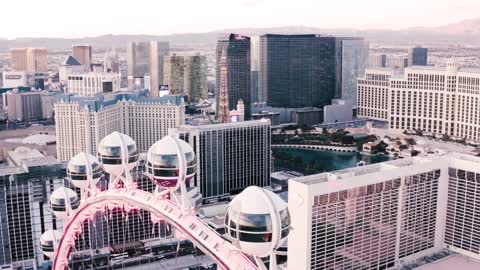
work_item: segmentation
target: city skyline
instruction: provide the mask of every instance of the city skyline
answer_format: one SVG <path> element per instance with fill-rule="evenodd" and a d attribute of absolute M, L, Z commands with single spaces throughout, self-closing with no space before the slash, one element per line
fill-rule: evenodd
<path fill-rule="evenodd" d="M 0 270 L 158 269 L 233 270 L 480 270 L 480 48 L 480 0 L 362 0 L 315 1 L 311 0 L 106 1 L 23 0 L 4 3 L 4 26 L 0 35 L 0 202 Z"/>
<path fill-rule="evenodd" d="M 407 0 L 395 5 L 395 12 L 388 13 L 388 21 L 384 10 L 389 7 L 382 0 L 353 1 L 348 0 L 326 3 L 302 0 L 294 5 L 287 1 L 259 0 L 239 0 L 231 1 L 227 4 L 218 0 L 213 0 L 207 5 L 203 2 L 187 0 L 154 4 L 144 0 L 135 1 L 136 7 L 150 6 L 138 12 L 132 12 L 131 6 L 117 4 L 111 1 L 102 1 L 84 0 L 81 5 L 76 6 L 76 14 L 88 14 L 93 18 L 102 16 L 102 24 L 95 20 L 71 20 L 68 12 L 59 12 L 70 8 L 68 1 L 49 0 L 41 2 L 31 2 L 28 9 L 23 10 L 24 1 L 3 3 L 4 10 L 22 10 L 25 17 L 38 17 L 38 14 L 47 14 L 53 11 L 57 16 L 45 16 L 35 22 L 36 27 L 32 28 L 28 20 L 18 22 L 15 12 L 5 12 L 4 21 L 16 21 L 14 25 L 3 30 L 2 38 L 37 37 L 62 37 L 73 38 L 111 34 L 142 34 L 163 35 L 177 33 L 200 33 L 232 28 L 277 27 L 289 25 L 299 25 L 324 28 L 383 29 L 405 29 L 413 27 L 436 27 L 468 19 L 478 18 L 479 1 L 473 0 L 443 0 L 437 1 L 431 0 L 421 1 Z M 165 11 L 182 9 L 189 20 L 178 21 L 173 18 L 176 13 Z M 215 16 L 206 17 L 210 7 L 216 7 Z M 130 18 L 127 20 L 116 20 L 120 17 Z M 116 10 L 109 14 L 103 10 Z M 161 12 L 162 20 L 157 19 Z M 329 10 L 323 13 L 318 10 Z M 55 28 L 49 27 L 56 24 Z M 222 23 L 220 28 L 218 21 Z M 428 12 L 429 16 L 424 16 Z"/>

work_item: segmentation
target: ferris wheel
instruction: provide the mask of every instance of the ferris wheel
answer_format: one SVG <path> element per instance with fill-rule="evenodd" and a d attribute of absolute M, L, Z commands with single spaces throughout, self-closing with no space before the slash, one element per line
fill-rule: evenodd
<path fill-rule="evenodd" d="M 103 247 L 101 239 L 106 237 L 100 232 L 107 227 L 114 213 L 121 212 L 120 220 L 129 218 L 129 214 L 137 213 L 139 223 L 155 231 L 161 223 L 167 231 L 169 226 L 174 227 L 176 238 L 188 240 L 216 263 L 219 269 L 230 270 L 267 270 L 263 258 L 269 258 L 269 269 L 277 269 L 276 250 L 285 243 L 290 229 L 290 220 L 286 202 L 272 192 L 258 187 L 248 187 L 230 202 L 225 218 L 226 238 L 220 235 L 197 216 L 188 195 L 187 185 L 196 172 L 197 160 L 194 152 L 189 144 L 175 136 L 166 136 L 152 146 L 147 153 L 144 175 L 155 185 L 151 193 L 138 188 L 138 178 L 139 153 L 134 140 L 125 134 L 114 132 L 103 139 L 99 144 L 97 156 L 81 153 L 72 158 L 67 167 L 67 178 L 72 187 L 62 187 L 54 191 L 49 198 L 52 211 L 57 218 L 63 220 L 63 230 L 50 230 L 45 232 L 40 239 L 40 246 L 45 256 L 50 257 L 53 262 L 52 270 L 63 270 L 72 268 L 74 257 L 81 258 L 98 254 Z M 100 244 L 89 243 L 87 250 L 83 251 L 78 248 L 79 242 L 88 242 L 86 238 L 93 236 Z M 105 171 L 109 176 L 102 185 Z M 140 213 L 148 213 L 149 219 L 144 218 Z M 101 220 L 106 226 L 95 225 Z M 126 232 L 125 238 L 129 236 L 134 231 Z"/>

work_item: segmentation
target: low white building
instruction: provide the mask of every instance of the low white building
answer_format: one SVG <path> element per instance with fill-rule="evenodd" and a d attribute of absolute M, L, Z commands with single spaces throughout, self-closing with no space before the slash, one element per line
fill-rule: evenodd
<path fill-rule="evenodd" d="M 367 142 L 369 143 L 364 143 L 362 146 L 362 152 L 369 154 L 373 153 L 372 152 L 372 148 L 374 147 L 375 143 L 373 142 Z"/>
<path fill-rule="evenodd" d="M 89 72 L 87 73 L 69 73 L 67 77 L 67 92 L 73 94 L 77 94 L 83 96 L 93 96 L 99 93 L 107 93 L 116 92 L 120 90 L 121 86 L 121 79 L 120 74 L 115 73 L 93 72 Z"/>
<path fill-rule="evenodd" d="M 353 105 L 352 101 L 346 100 L 337 99 L 333 99 L 332 101 L 332 105 L 330 105 L 324 106 L 324 118 L 323 123 L 327 123 L 344 122 L 353 120 Z"/>
<path fill-rule="evenodd" d="M 59 67 L 59 81 L 65 85 L 68 79 L 68 74 L 71 73 L 83 72 L 87 70 L 85 66 L 81 64 L 80 63 L 79 61 L 72 56 L 68 56 L 65 60 Z"/>
<path fill-rule="evenodd" d="M 15 88 L 23 86 L 27 86 L 27 73 L 23 71 L 4 71 L 3 74 L 3 87 L 6 88 Z"/>

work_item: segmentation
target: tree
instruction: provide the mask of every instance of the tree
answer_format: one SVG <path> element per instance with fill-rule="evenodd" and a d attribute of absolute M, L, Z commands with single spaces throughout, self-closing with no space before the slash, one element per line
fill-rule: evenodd
<path fill-rule="evenodd" d="M 406 140 L 409 145 L 416 145 L 416 141 L 412 138 L 409 138 Z"/>
<path fill-rule="evenodd" d="M 342 144 L 352 144 L 353 142 L 353 137 L 351 136 L 343 136 L 341 140 Z"/>
<path fill-rule="evenodd" d="M 371 152 L 373 153 L 371 154 L 382 153 L 386 153 L 386 147 L 388 146 L 385 142 L 381 141 L 379 141 L 381 142 L 376 145 L 372 146 Z"/>

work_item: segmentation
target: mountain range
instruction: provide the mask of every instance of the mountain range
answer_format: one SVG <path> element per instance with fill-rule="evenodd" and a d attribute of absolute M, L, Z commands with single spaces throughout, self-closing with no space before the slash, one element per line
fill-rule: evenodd
<path fill-rule="evenodd" d="M 399 30 L 378 29 L 372 30 L 362 30 L 350 28 L 338 29 L 328 29 L 300 26 L 290 26 L 270 28 L 259 28 L 227 29 L 201 33 L 191 33 L 167 35 L 104 35 L 100 36 L 70 39 L 60 38 L 19 38 L 11 40 L 4 39 L 0 39 L 0 51 L 6 51 L 10 48 L 17 47 L 45 47 L 51 50 L 69 49 L 72 44 L 91 44 L 95 49 L 110 48 L 118 48 L 123 50 L 129 41 L 146 41 L 150 40 L 169 41 L 173 48 L 192 49 L 203 49 L 210 50 L 214 48 L 217 40 L 223 37 L 228 33 L 237 33 L 254 36 L 268 33 L 285 34 L 297 34 L 314 33 L 337 36 L 361 36 L 372 42 L 379 43 L 412 44 L 423 44 L 443 42 L 456 44 L 461 43 L 466 43 L 472 45 L 480 45 L 480 18 L 476 19 L 466 20 L 460 22 L 436 27 L 417 27 Z"/>

